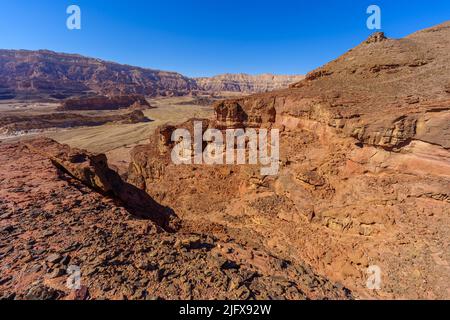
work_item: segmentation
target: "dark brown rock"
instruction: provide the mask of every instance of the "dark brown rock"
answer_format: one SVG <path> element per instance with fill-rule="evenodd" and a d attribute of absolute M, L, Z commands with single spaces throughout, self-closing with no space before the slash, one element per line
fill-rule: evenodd
<path fill-rule="evenodd" d="M 64 102 L 59 109 L 60 110 L 68 111 L 73 110 L 114 110 L 127 108 L 131 107 L 136 108 L 137 106 L 146 107 L 150 108 L 151 106 L 143 96 L 135 95 L 121 95 L 117 96 L 98 96 L 90 97 L 72 98 L 65 101 Z"/>

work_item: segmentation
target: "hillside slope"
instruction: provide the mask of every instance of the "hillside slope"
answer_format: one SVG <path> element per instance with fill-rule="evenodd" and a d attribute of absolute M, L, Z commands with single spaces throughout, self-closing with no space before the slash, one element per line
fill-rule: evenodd
<path fill-rule="evenodd" d="M 114 63 L 72 54 L 55 53 L 50 51 L 0 50 L 0 98 L 36 96 L 63 98 L 70 96 L 91 93 L 112 95 L 125 94 L 140 94 L 149 96 L 164 95 L 179 95 L 186 94 L 197 87 L 195 81 L 177 73 L 147 69 Z"/>

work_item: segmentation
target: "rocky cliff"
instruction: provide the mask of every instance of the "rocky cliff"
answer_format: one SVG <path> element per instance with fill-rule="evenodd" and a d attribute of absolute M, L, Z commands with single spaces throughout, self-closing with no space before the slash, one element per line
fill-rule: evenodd
<path fill-rule="evenodd" d="M 401 147 L 413 140 L 420 140 L 448 149 L 450 133 L 448 125 L 450 101 L 449 58 L 449 28 L 448 23 L 437 27 L 418 32 L 400 40 L 387 39 L 383 34 L 376 34 L 336 60 L 308 74 L 304 80 L 292 85 L 290 89 L 218 103 L 215 108 L 220 110 L 217 120 L 224 122 L 242 121 L 243 117 L 251 120 L 266 114 L 276 113 L 276 117 L 271 117 L 271 122 L 290 127 L 299 127 L 307 121 L 315 122 L 329 128 L 333 128 L 349 137 L 354 137 L 362 143 L 389 149 Z M 237 118 L 235 110 L 242 110 Z"/>
<path fill-rule="evenodd" d="M 67 145 L 61 145 L 51 139 L 45 138 L 28 141 L 23 144 L 27 149 L 48 159 L 58 168 L 74 178 L 78 180 L 88 187 L 106 196 L 110 196 L 122 202 L 123 205 L 129 209 L 131 213 L 137 217 L 149 219 L 162 228 L 169 231 L 174 231 L 177 227 L 177 217 L 168 209 L 161 206 L 144 192 L 123 181 L 121 177 L 113 170 L 109 168 L 107 159 L 104 154 L 93 154 L 83 150 L 75 149 L 71 148 Z"/>
<path fill-rule="evenodd" d="M 209 92 L 222 92 L 226 91 L 230 92 L 259 93 L 266 92 L 289 87 L 292 84 L 302 80 L 305 76 L 297 75 L 279 75 L 265 74 L 259 75 L 237 74 L 225 74 L 212 77 L 195 78 L 199 89 Z"/>

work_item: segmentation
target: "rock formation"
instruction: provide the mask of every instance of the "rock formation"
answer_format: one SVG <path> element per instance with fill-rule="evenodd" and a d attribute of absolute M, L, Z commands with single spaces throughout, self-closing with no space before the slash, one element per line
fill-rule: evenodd
<path fill-rule="evenodd" d="M 212 77 L 195 78 L 195 79 L 200 90 L 211 92 L 227 92 L 260 93 L 290 87 L 288 86 L 301 80 L 305 77 L 304 76 L 298 75 L 279 75 L 265 74 L 259 75 L 237 74 L 225 74 Z"/>
<path fill-rule="evenodd" d="M 68 99 L 64 101 L 59 109 L 60 111 L 85 110 L 116 110 L 120 109 L 129 108 L 137 109 L 152 108 L 144 96 L 134 95 L 119 95 L 117 96 L 104 96 L 82 97 Z"/>
<path fill-rule="evenodd" d="M 109 123 L 114 123 L 131 124 L 152 121 L 146 117 L 141 110 L 134 110 L 127 113 L 121 114 L 98 116 L 87 116 L 71 113 L 58 113 L 34 115 L 8 115 L 0 116 L 0 134 L 8 136 L 13 135 L 18 135 L 47 129 L 64 128 L 72 128 L 86 126 L 98 126 Z"/>
<path fill-rule="evenodd" d="M 24 145 L 33 152 L 37 153 L 51 160 L 57 167 L 86 185 L 104 195 L 109 195 L 123 202 L 124 205 L 129 208 L 134 215 L 152 220 L 159 226 L 169 231 L 176 230 L 177 226 L 176 218 L 170 211 L 165 208 L 160 206 L 144 192 L 123 181 L 121 177 L 108 166 L 107 159 L 104 154 L 92 154 L 83 150 L 73 149 L 66 145 L 61 145 L 50 139 L 43 138 L 24 143 Z"/>
<path fill-rule="evenodd" d="M 155 133 L 150 145 L 136 147 L 132 154 L 129 181 L 147 192 L 158 201 L 173 208 L 182 219 L 190 221 L 198 229 L 218 228 L 238 239 L 253 239 L 258 246 L 292 259 L 305 260 L 321 273 L 334 280 L 341 282 L 359 296 L 365 298 L 449 298 L 450 211 L 450 98 L 448 87 L 450 80 L 450 22 L 415 33 L 403 39 L 395 40 L 376 34 L 336 60 L 308 74 L 306 78 L 287 89 L 219 102 L 214 105 L 216 115 L 209 126 L 221 129 L 241 127 L 281 129 L 280 172 L 274 177 L 260 175 L 257 166 L 217 166 L 175 165 L 167 159 L 171 146 L 166 142 L 173 127 L 162 128 Z M 367 268 L 374 265 L 382 268 L 383 288 L 378 291 L 367 290 Z"/>

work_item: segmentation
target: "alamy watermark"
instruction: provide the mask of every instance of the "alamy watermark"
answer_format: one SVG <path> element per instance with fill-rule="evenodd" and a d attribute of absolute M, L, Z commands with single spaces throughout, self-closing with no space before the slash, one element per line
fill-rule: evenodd
<path fill-rule="evenodd" d="M 366 24 L 368 29 L 371 30 L 380 30 L 381 28 L 381 8 L 377 5 L 370 5 L 367 9 L 367 14 L 371 14 L 370 15 L 367 20 Z"/>
<path fill-rule="evenodd" d="M 261 165 L 261 175 L 267 176 L 278 174 L 279 168 L 279 149 L 280 141 L 278 129 L 255 129 L 251 128 L 243 129 L 228 129 L 224 132 L 217 129 L 207 129 L 204 133 L 202 121 L 194 121 L 194 137 L 191 136 L 191 132 L 186 129 L 178 129 L 173 132 L 171 137 L 175 145 L 172 151 L 171 156 L 173 163 L 179 165 L 183 164 L 230 165 L 241 165 L 246 164 L 257 165 Z M 270 131 L 270 144 L 268 140 Z"/>
<path fill-rule="evenodd" d="M 66 12 L 69 16 L 66 21 L 66 25 L 69 30 L 81 30 L 81 8 L 77 5 L 71 5 L 67 8 Z M 366 13 L 370 15 L 367 20 L 366 24 L 368 29 L 373 30 L 381 30 L 381 8 L 377 5 L 371 5 L 367 8 Z"/>
<path fill-rule="evenodd" d="M 81 8 L 77 5 L 71 5 L 67 7 L 66 12 L 69 16 L 66 21 L 66 25 L 69 30 L 81 30 Z M 367 28 L 371 30 L 381 30 L 381 8 L 377 5 L 373 4 L 367 8 L 366 13 L 370 15 L 367 19 L 366 24 Z"/>
<path fill-rule="evenodd" d="M 75 265 L 70 265 L 67 269 L 68 279 L 67 277 L 66 283 L 66 287 L 71 290 L 80 290 L 81 288 L 81 270 L 79 266 Z"/>
<path fill-rule="evenodd" d="M 75 5 L 71 5 L 67 8 L 66 12 L 69 16 L 66 21 L 66 25 L 69 30 L 81 30 L 81 10 L 79 6 Z"/>
<path fill-rule="evenodd" d="M 381 277 L 382 273 L 380 267 L 376 265 L 372 265 L 367 268 L 366 272 L 368 276 L 366 283 L 366 287 L 370 290 L 380 290 L 381 288 L 382 281 Z"/>

